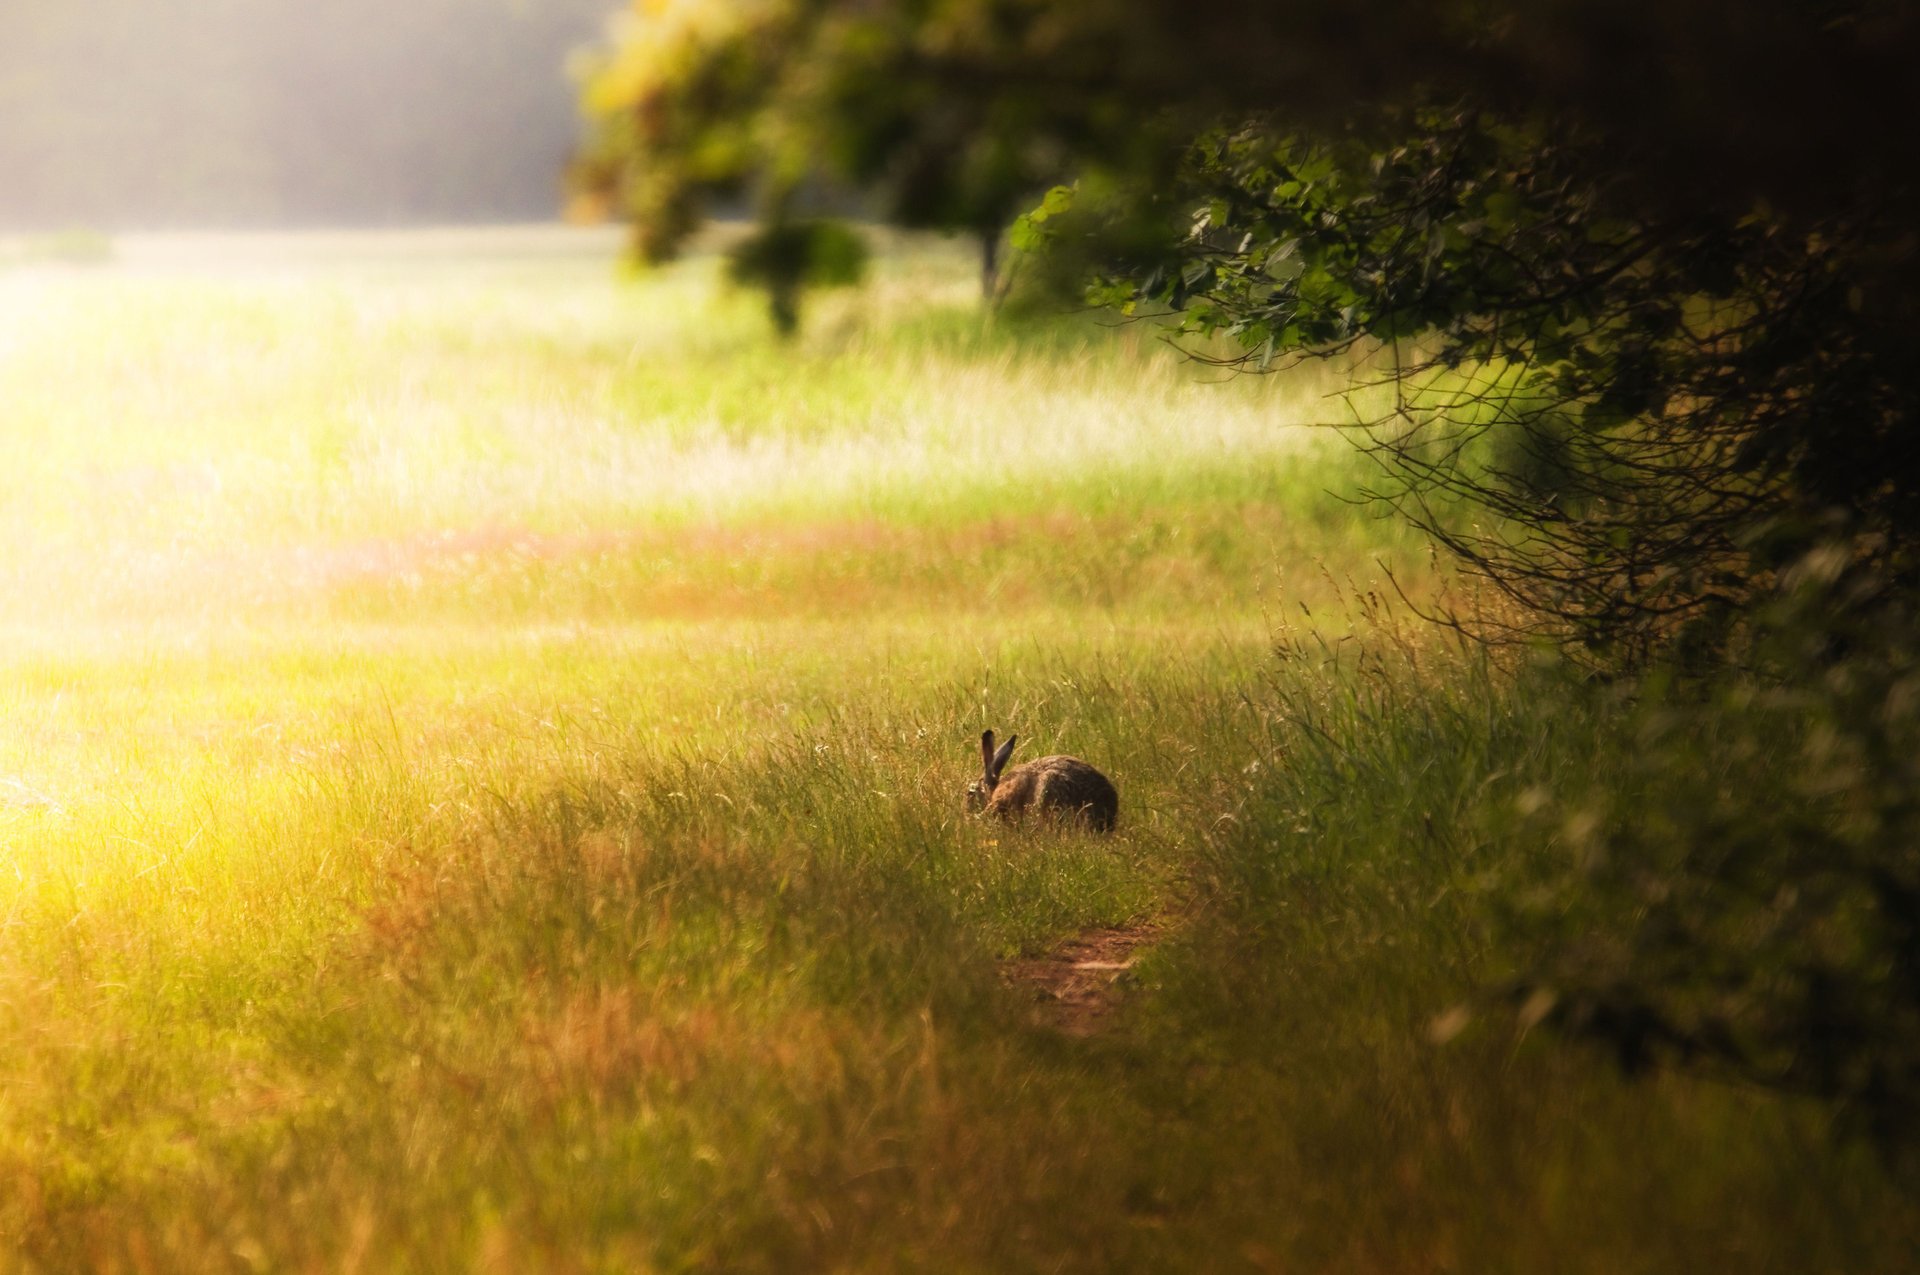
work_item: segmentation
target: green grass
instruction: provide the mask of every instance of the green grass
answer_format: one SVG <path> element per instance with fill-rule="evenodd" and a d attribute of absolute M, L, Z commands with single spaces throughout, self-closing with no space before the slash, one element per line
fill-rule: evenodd
<path fill-rule="evenodd" d="M 1629 1085 L 1599 1056 L 1486 1018 L 1442 1048 L 1432 1019 L 1508 971 L 1498 904 L 1530 868 L 1503 812 L 1532 785 L 1605 771 L 1620 744 L 1604 703 L 1520 680 L 1380 613 L 1381 560 L 1422 598 L 1446 587 L 1409 536 L 1343 500 L 1367 474 L 1324 430 L 1326 381 L 1211 381 L 1139 329 L 982 324 L 957 250 L 895 245 L 869 290 L 821 300 L 798 347 L 773 345 L 754 301 L 715 289 L 712 260 L 622 284 L 596 239 L 128 241 L 102 270 L 0 275 L 0 1270 L 1899 1270 L 1920 1230 L 1898 1183 L 1808 1106 L 1673 1077 Z M 1112 839 L 978 824 L 959 809 L 983 726 L 1095 760 L 1119 781 L 1124 821 Z M 1083 1042 L 1037 1030 L 998 965 L 1092 926 L 1163 920 L 1116 1030 Z"/>

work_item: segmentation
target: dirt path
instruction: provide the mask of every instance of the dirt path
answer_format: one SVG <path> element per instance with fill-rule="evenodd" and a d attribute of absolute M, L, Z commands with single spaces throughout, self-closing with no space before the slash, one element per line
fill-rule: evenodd
<path fill-rule="evenodd" d="M 1122 999 L 1137 952 L 1162 934 L 1161 926 L 1151 921 L 1125 927 L 1088 929 L 1044 956 L 1003 961 L 1000 977 L 1011 988 L 1031 993 L 1033 1022 L 1079 1039 L 1093 1036 L 1107 1028 Z"/>

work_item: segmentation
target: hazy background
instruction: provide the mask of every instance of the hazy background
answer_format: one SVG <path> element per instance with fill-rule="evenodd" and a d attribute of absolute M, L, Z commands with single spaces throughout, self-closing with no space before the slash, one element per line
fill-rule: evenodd
<path fill-rule="evenodd" d="M 0 230 L 137 229 L 482 222 L 551 218 L 561 206 L 560 174 L 579 130 L 568 56 L 598 35 L 616 0 L 0 0 Z"/>

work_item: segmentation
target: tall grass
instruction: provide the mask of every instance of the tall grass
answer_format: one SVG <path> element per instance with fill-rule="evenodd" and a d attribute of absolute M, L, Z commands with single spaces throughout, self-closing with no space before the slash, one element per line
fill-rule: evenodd
<path fill-rule="evenodd" d="M 1798 1104 L 1676 1078 L 1628 1085 L 1607 1061 L 1485 1011 L 1442 1047 L 1432 1024 L 1510 972 L 1502 906 L 1541 866 L 1512 803 L 1535 786 L 1618 768 L 1631 737 L 1606 699 L 1498 668 L 1362 605 L 1385 557 L 1413 591 L 1447 588 L 1402 534 L 1341 500 L 1358 478 L 1345 454 L 1283 424 L 1320 417 L 1318 383 L 1207 383 L 1137 330 L 984 327 L 966 307 L 967 262 L 919 247 L 889 259 L 875 290 L 821 307 L 806 344 L 776 349 L 750 302 L 713 291 L 709 264 L 622 286 L 604 260 L 550 250 L 466 256 L 293 243 L 297 258 L 184 270 L 185 247 L 162 240 L 92 274 L 0 277 L 0 374 L 6 446 L 0 772 L 0 1270 L 332 1270 L 1901 1269 L 1920 1224 L 1894 1178 Z M 978 823 L 960 812 L 980 729 L 1093 759 L 1119 781 L 1123 822 L 1113 838 Z M 1153 919 L 1168 934 L 1136 967 L 1119 1026 L 1087 1042 L 1038 1029 L 999 967 L 1082 930 Z"/>

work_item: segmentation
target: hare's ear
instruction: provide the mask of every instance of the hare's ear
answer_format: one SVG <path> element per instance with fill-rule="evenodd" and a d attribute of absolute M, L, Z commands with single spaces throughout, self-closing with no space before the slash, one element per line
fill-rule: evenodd
<path fill-rule="evenodd" d="M 981 738 L 981 744 L 983 760 L 983 773 L 989 779 L 993 778 L 995 773 L 994 760 L 994 733 L 991 729 L 983 731 Z"/>
<path fill-rule="evenodd" d="M 1007 740 L 989 760 L 989 772 L 997 778 L 1008 762 L 1013 752 L 1018 739 L 1017 734 L 1009 736 Z"/>

